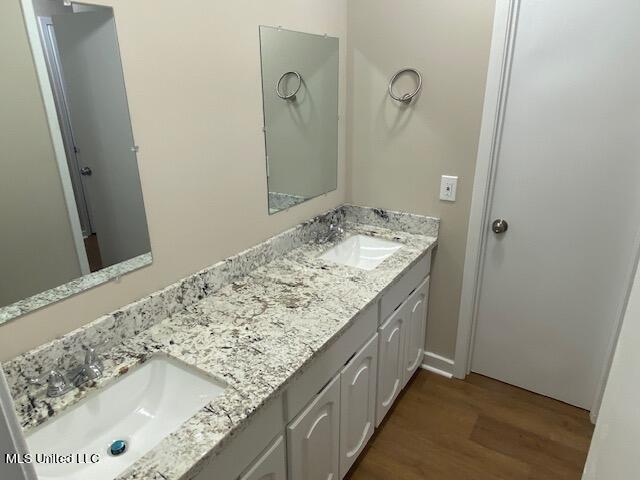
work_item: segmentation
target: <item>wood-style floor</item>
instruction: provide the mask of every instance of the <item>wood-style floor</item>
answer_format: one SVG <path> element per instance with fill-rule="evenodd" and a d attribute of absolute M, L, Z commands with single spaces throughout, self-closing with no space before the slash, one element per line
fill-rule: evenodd
<path fill-rule="evenodd" d="M 588 412 L 479 375 L 471 375 L 464 381 L 447 379 L 425 371 L 419 371 L 348 476 L 350 480 L 483 480 L 493 479 L 518 480 L 580 480 L 593 431 Z"/>
<path fill-rule="evenodd" d="M 84 243 L 90 269 L 90 272 L 95 272 L 102 269 L 103 267 L 99 246 L 96 233 L 85 238 Z"/>

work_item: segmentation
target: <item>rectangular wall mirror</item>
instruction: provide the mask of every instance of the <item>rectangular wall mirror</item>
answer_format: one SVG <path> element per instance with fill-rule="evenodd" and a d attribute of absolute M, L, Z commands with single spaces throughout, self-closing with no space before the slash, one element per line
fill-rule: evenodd
<path fill-rule="evenodd" d="M 260 32 L 264 113 L 269 213 L 275 213 L 336 189 L 337 181 L 339 115 L 338 111 L 339 87 L 339 38 L 296 32 L 261 25 Z"/>
<path fill-rule="evenodd" d="M 0 181 L 0 322 L 6 321 L 152 263 L 151 250 L 138 168 L 137 155 L 131 124 L 113 10 L 107 7 L 51 0 L 5 0 L 0 8 L 0 53 L 3 106 L 0 112 L 0 145 L 2 172 Z"/>

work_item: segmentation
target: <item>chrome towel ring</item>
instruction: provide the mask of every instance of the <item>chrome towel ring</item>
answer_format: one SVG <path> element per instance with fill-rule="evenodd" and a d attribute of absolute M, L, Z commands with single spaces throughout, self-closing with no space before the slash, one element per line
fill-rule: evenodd
<path fill-rule="evenodd" d="M 284 73 L 280 78 L 277 84 L 276 88 L 276 92 L 279 98 L 286 100 L 294 100 L 296 96 L 300 90 L 302 86 L 303 81 L 301 76 L 299 72 L 294 71 L 290 71 Z M 286 94 L 281 91 L 281 86 L 284 79 L 289 75 L 293 75 L 297 77 L 298 83 L 297 87 L 292 93 Z"/>
<path fill-rule="evenodd" d="M 389 83 L 388 90 L 391 97 L 396 101 L 401 102 L 407 104 L 411 103 L 414 97 L 421 91 L 422 87 L 422 76 L 416 69 L 412 68 L 404 68 L 396 73 L 391 79 Z M 412 93 L 407 93 L 401 96 L 397 96 L 394 92 L 393 88 L 398 78 L 405 73 L 412 73 L 416 75 L 418 82 L 416 89 Z"/>

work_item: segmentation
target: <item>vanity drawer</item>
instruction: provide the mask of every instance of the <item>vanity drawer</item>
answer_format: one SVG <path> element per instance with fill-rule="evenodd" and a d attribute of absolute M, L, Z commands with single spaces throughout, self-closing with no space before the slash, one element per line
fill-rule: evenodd
<path fill-rule="evenodd" d="M 431 266 L 431 250 L 426 254 L 408 271 L 397 280 L 383 295 L 380 302 L 380 323 L 386 320 L 408 297 L 422 282 L 430 272 Z"/>
<path fill-rule="evenodd" d="M 293 382 L 285 394 L 285 413 L 287 421 L 291 421 L 327 383 L 330 379 L 334 377 L 354 354 L 376 333 L 378 325 L 378 303 L 376 302 L 358 315 L 346 332 L 332 345 L 324 352 L 320 354 L 306 370 L 297 378 Z"/>
<path fill-rule="evenodd" d="M 284 420 L 283 400 L 282 396 L 278 396 L 257 411 L 246 428 L 237 434 L 222 450 L 216 457 L 214 457 L 192 480 L 219 480 L 226 479 L 233 480 L 238 479 L 242 472 L 251 467 L 253 462 L 269 447 L 277 436 L 283 434 L 285 425 Z"/>

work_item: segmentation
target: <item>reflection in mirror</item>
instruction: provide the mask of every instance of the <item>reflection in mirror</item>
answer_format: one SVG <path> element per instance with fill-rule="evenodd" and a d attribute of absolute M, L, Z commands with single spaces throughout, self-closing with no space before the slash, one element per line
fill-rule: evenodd
<path fill-rule="evenodd" d="M 309 34 L 262 26 L 260 30 L 268 189 L 269 193 L 269 212 L 272 214 L 336 189 L 337 185 L 338 133 L 339 40 L 333 37 Z"/>
<path fill-rule="evenodd" d="M 20 0 L 5 0 L 0 7 L 0 59 L 3 73 L 0 79 L 3 95 L 3 107 L 0 111 L 0 142 L 2 165 L 0 180 L 0 323 L 151 263 L 151 251 L 139 175 L 135 145 L 131 125 L 113 12 L 111 8 L 78 4 L 65 5 L 64 0 L 22 0 L 23 19 Z"/>

